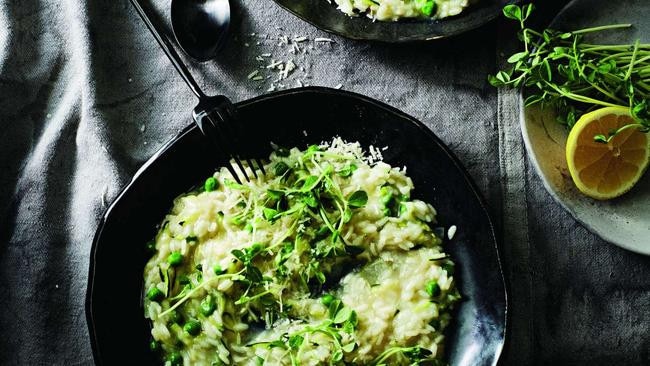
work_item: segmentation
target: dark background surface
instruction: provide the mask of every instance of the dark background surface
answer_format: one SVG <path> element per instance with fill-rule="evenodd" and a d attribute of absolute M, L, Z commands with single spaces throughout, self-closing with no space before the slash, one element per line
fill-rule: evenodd
<path fill-rule="evenodd" d="M 600 240 L 572 219 L 548 194 L 525 157 L 518 125 L 518 109 L 515 92 L 494 90 L 486 83 L 486 74 L 493 72 L 516 46 L 512 24 L 501 20 L 453 39 L 423 44 L 391 45 L 351 41 L 328 35 L 302 22 L 269 1 L 234 0 L 233 37 L 218 60 L 191 67 L 208 91 L 224 93 L 238 102 L 267 91 L 278 74 L 258 67 L 274 60 L 293 61 L 298 67 L 287 79 L 273 85 L 286 88 L 305 84 L 342 87 L 386 102 L 423 121 L 460 157 L 488 202 L 498 230 L 511 303 L 509 340 L 502 363 L 510 365 L 540 364 L 639 365 L 650 364 L 650 258 L 634 254 Z M 0 0 L 0 277 L 0 363 L 9 365 L 88 364 L 92 362 L 83 307 L 91 241 L 102 212 L 142 163 L 189 122 L 194 100 L 126 1 L 20 1 Z M 546 24 L 564 1 L 539 1 L 536 23 Z M 306 36 L 309 40 L 298 44 L 306 53 L 291 54 L 282 37 Z M 273 79 L 254 81 L 246 78 L 256 68 Z M 155 1 L 164 18 L 169 1 Z M 315 37 L 330 37 L 335 43 L 315 43 Z"/>

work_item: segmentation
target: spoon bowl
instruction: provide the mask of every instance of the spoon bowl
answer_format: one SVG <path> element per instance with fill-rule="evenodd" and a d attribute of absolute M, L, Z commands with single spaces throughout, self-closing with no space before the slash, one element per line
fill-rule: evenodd
<path fill-rule="evenodd" d="M 231 14 L 229 0 L 172 0 L 171 7 L 171 18 L 173 31 L 177 41 L 185 53 L 198 61 L 203 62 L 214 58 L 217 53 L 226 40 L 230 23 L 230 18 Z"/>

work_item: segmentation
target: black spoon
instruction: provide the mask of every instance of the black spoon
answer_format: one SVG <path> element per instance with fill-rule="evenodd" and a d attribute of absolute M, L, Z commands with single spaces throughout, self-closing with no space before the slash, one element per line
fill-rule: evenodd
<path fill-rule="evenodd" d="M 230 21 L 230 5 L 228 0 L 172 0 L 171 7 L 171 20 L 174 33 L 177 41 L 184 52 L 198 61 L 202 62 L 213 58 L 225 42 L 229 27 Z"/>
<path fill-rule="evenodd" d="M 208 96 L 202 91 L 176 51 L 160 25 L 152 20 L 141 5 L 138 0 L 130 0 L 138 13 L 180 75 L 199 100 L 198 104 L 194 109 L 192 115 L 202 134 L 211 140 L 214 146 L 222 152 L 222 156 L 229 157 L 235 161 L 241 173 L 246 180 L 250 180 L 237 153 L 238 149 L 244 142 L 239 139 L 243 134 L 236 120 L 236 108 L 226 96 Z M 225 161 L 225 166 L 237 182 L 241 183 L 239 176 L 229 161 Z M 248 166 L 252 168 L 253 176 L 257 177 L 255 166 L 247 159 Z M 256 160 L 257 168 L 264 173 L 263 164 Z"/>

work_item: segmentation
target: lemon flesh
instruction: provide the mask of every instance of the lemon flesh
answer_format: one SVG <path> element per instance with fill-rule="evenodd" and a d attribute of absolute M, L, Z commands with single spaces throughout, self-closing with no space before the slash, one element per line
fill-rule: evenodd
<path fill-rule="evenodd" d="M 606 107 L 584 114 L 575 125 L 569 134 L 566 147 L 566 157 L 570 174 L 578 189 L 584 194 L 595 199 L 604 200 L 617 197 L 629 191 L 638 181 L 647 167 L 650 159 L 650 140 L 647 134 L 641 132 L 636 128 L 625 129 L 617 134 L 607 143 L 597 142 L 593 137 L 600 134 L 606 136 L 621 127 L 635 122 L 629 112 L 628 107 L 620 107 Z"/>

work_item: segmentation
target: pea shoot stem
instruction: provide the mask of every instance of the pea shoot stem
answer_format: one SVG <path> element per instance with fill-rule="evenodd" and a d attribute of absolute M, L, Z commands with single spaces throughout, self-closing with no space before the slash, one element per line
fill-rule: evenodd
<path fill-rule="evenodd" d="M 190 298 L 197 292 L 202 289 L 208 284 L 212 282 L 217 279 L 231 278 L 240 275 L 244 272 L 243 268 L 242 270 L 234 274 L 226 274 L 218 275 L 207 280 L 205 280 L 200 284 L 187 293 L 184 297 L 180 299 L 173 305 L 168 309 L 159 314 L 159 317 L 162 317 L 168 314 L 177 308 Z"/>

